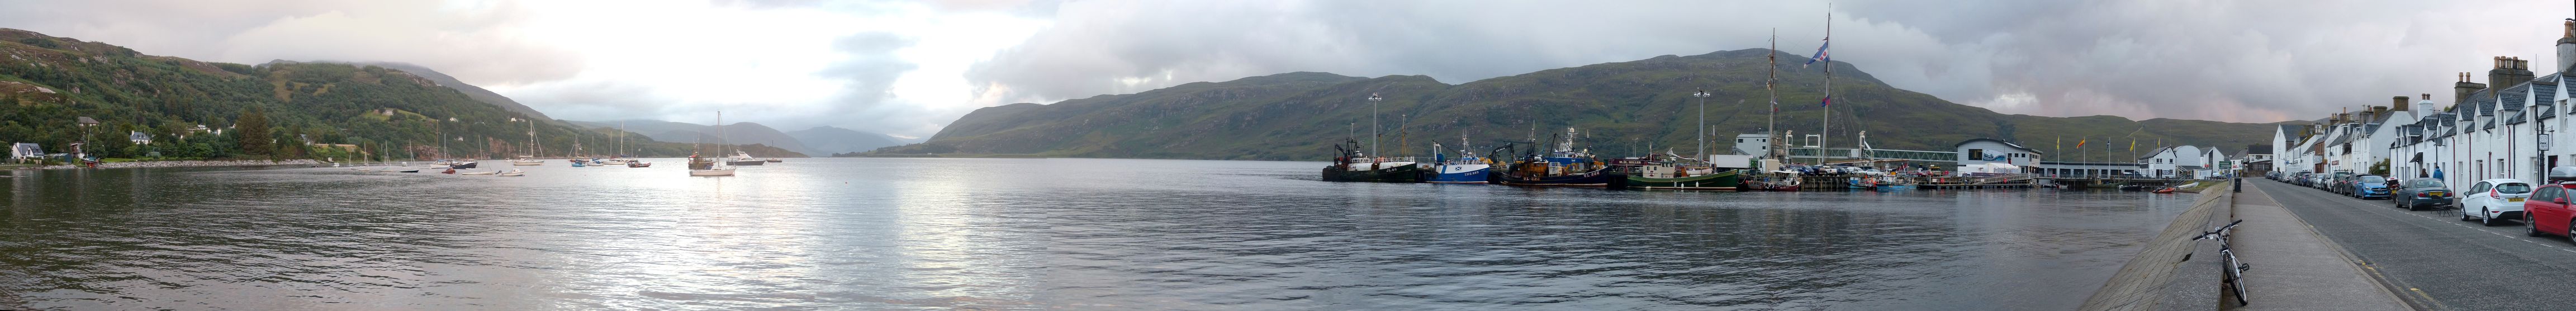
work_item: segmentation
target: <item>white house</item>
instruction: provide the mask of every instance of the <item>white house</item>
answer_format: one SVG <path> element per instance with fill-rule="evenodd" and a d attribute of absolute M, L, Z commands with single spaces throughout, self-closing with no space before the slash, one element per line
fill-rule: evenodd
<path fill-rule="evenodd" d="M 1959 166 L 1963 167 L 1991 163 L 2001 163 L 2021 167 L 2031 167 L 2038 166 L 2042 153 L 2033 149 L 2013 143 L 1995 139 L 1983 138 L 1976 138 L 1963 141 L 1953 146 L 1958 155 L 1957 159 Z"/>

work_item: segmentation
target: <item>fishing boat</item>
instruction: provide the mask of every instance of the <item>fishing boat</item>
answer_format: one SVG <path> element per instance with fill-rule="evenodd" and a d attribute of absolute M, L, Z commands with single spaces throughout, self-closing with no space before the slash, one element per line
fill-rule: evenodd
<path fill-rule="evenodd" d="M 1884 192 L 1908 190 L 1912 190 L 1917 188 L 1916 184 L 1910 179 L 1899 176 L 1879 176 L 1874 183 L 1872 190 Z"/>
<path fill-rule="evenodd" d="M 500 176 L 524 176 L 525 172 L 521 170 L 517 169 L 513 169 L 508 171 L 503 172 L 499 172 L 495 175 Z"/>
<path fill-rule="evenodd" d="M 1381 182 L 1416 183 L 1424 181 L 1424 171 L 1422 166 L 1409 157 L 1371 157 L 1359 152 L 1357 140 L 1351 140 L 1335 147 L 1340 155 L 1334 159 L 1333 164 L 1322 169 L 1321 176 L 1324 181 L 1343 182 Z"/>
<path fill-rule="evenodd" d="M 1468 150 L 1467 139 L 1462 132 L 1458 158 L 1448 158 L 1441 145 L 1434 142 L 1435 158 L 1433 167 L 1425 181 L 1432 183 L 1457 184 L 1484 184 L 1490 182 L 1490 174 L 1492 163 Z"/>
<path fill-rule="evenodd" d="M 1513 163 L 1496 176 L 1497 183 L 1508 185 L 1552 187 L 1597 187 L 1613 189 L 1627 189 L 1627 175 L 1614 171 L 1612 167 L 1599 162 L 1587 151 L 1579 151 L 1573 148 L 1575 129 L 1569 128 L 1560 143 L 1546 156 L 1531 155 Z"/>
<path fill-rule="evenodd" d="M 1611 161 L 1613 166 L 1625 168 L 1622 172 L 1627 173 L 1627 185 L 1632 188 L 1655 190 L 1739 191 L 1743 189 L 1742 177 L 1740 170 L 1717 168 L 1709 163 L 1688 158 L 1674 156 L 1667 154 L 1653 154 L 1640 159 L 1619 159 Z"/>

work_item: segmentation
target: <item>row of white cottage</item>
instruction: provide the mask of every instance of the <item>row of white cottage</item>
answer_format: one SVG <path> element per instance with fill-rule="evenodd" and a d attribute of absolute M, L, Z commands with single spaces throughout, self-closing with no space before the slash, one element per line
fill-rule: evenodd
<path fill-rule="evenodd" d="M 2389 106 L 2369 106 L 2359 111 L 2339 113 L 2306 125 L 2281 125 L 2276 131 L 2273 144 L 2279 146 L 2276 169 L 2288 173 L 2372 173 L 2375 165 L 2386 165 L 2385 173 L 2396 178 L 2437 177 L 2452 185 L 2464 185 L 2481 179 L 2500 178 L 2540 180 L 2545 168 L 2576 164 L 2576 148 L 2553 149 L 2549 146 L 2569 146 L 2572 135 L 2548 135 L 2576 124 L 2576 106 L 2569 106 L 2570 91 L 2560 85 L 2571 81 L 2568 65 L 2576 64 L 2576 21 L 2568 24 L 2568 36 L 2558 39 L 2559 72 L 2535 78 L 2527 60 L 2511 57 L 2497 57 L 2487 80 L 2495 86 L 2470 81 L 2473 76 L 2463 72 L 2455 86 L 2453 103 L 2439 108 L 2428 93 L 2417 97 L 2395 96 Z"/>

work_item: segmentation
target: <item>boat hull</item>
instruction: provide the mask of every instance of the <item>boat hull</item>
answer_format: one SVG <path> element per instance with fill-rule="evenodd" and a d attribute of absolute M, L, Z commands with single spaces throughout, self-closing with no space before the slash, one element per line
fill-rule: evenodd
<path fill-rule="evenodd" d="M 1618 189 L 1627 189 L 1627 175 L 1612 172 L 1607 169 L 1599 169 L 1583 173 L 1557 176 L 1525 176 L 1521 174 L 1506 173 L 1500 174 L 1499 183 L 1504 185 L 1549 187 L 1584 187 Z"/>
<path fill-rule="evenodd" d="M 1420 164 L 1408 164 L 1399 166 L 1370 170 L 1355 170 L 1345 169 L 1338 165 L 1322 169 L 1321 176 L 1324 181 L 1339 182 L 1373 182 L 1416 183 L 1423 182 L 1425 173 Z"/>
<path fill-rule="evenodd" d="M 451 164 L 448 168 L 455 169 L 473 169 L 479 167 L 479 162 L 466 162 L 459 164 Z"/>
<path fill-rule="evenodd" d="M 703 170 L 693 170 L 689 171 L 689 176 L 733 176 L 736 170 L 732 168 L 717 168 L 719 169 Z"/>
<path fill-rule="evenodd" d="M 1483 184 L 1488 183 L 1491 170 L 1490 165 L 1443 165 L 1439 167 L 1427 177 L 1426 182 L 1433 183 L 1464 184 Z"/>
<path fill-rule="evenodd" d="M 1650 178 L 1635 176 L 1627 176 L 1628 186 L 1632 188 L 1656 190 L 1697 190 L 1730 191 L 1738 190 L 1743 186 L 1740 174 L 1732 170 L 1713 174 L 1676 178 Z"/>
<path fill-rule="evenodd" d="M 725 162 L 729 165 L 740 166 L 753 166 L 762 165 L 766 163 L 765 161 L 757 160 L 734 160 Z"/>

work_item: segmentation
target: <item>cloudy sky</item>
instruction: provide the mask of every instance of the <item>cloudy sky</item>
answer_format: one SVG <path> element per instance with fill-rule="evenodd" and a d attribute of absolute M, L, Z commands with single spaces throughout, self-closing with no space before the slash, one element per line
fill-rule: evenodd
<path fill-rule="evenodd" d="M 1831 11 L 1836 57 L 1897 86 L 2007 113 L 2056 116 L 2109 115 L 2253 122 L 2310 119 L 2347 107 L 2385 103 L 2389 96 L 2429 93 L 2446 103 L 2454 72 L 2485 72 L 2493 56 L 2523 56 L 2545 75 L 2558 66 L 2552 45 L 2574 8 L 2562 1 L 2484 1 L 2471 5 L 2431 1 L 2013 0 L 1972 1 L 1789 1 L 1418 1 L 1000 0 L 884 1 L 743 0 L 655 1 L 363 1 L 307 0 L 251 1 L 0 0 L 0 26 L 121 45 L 149 54 L 254 64 L 276 59 L 408 62 L 423 65 L 506 95 L 558 118 L 581 120 L 653 119 L 711 124 L 713 110 L 726 110 L 728 121 L 757 121 L 787 130 L 824 125 L 922 137 L 975 108 L 1021 102 L 1038 103 L 1293 71 L 1318 71 L 1360 76 L 1423 74 L 1452 84 L 1552 68 L 1759 47 L 1776 27 L 1784 51 L 1811 53 Z"/>

